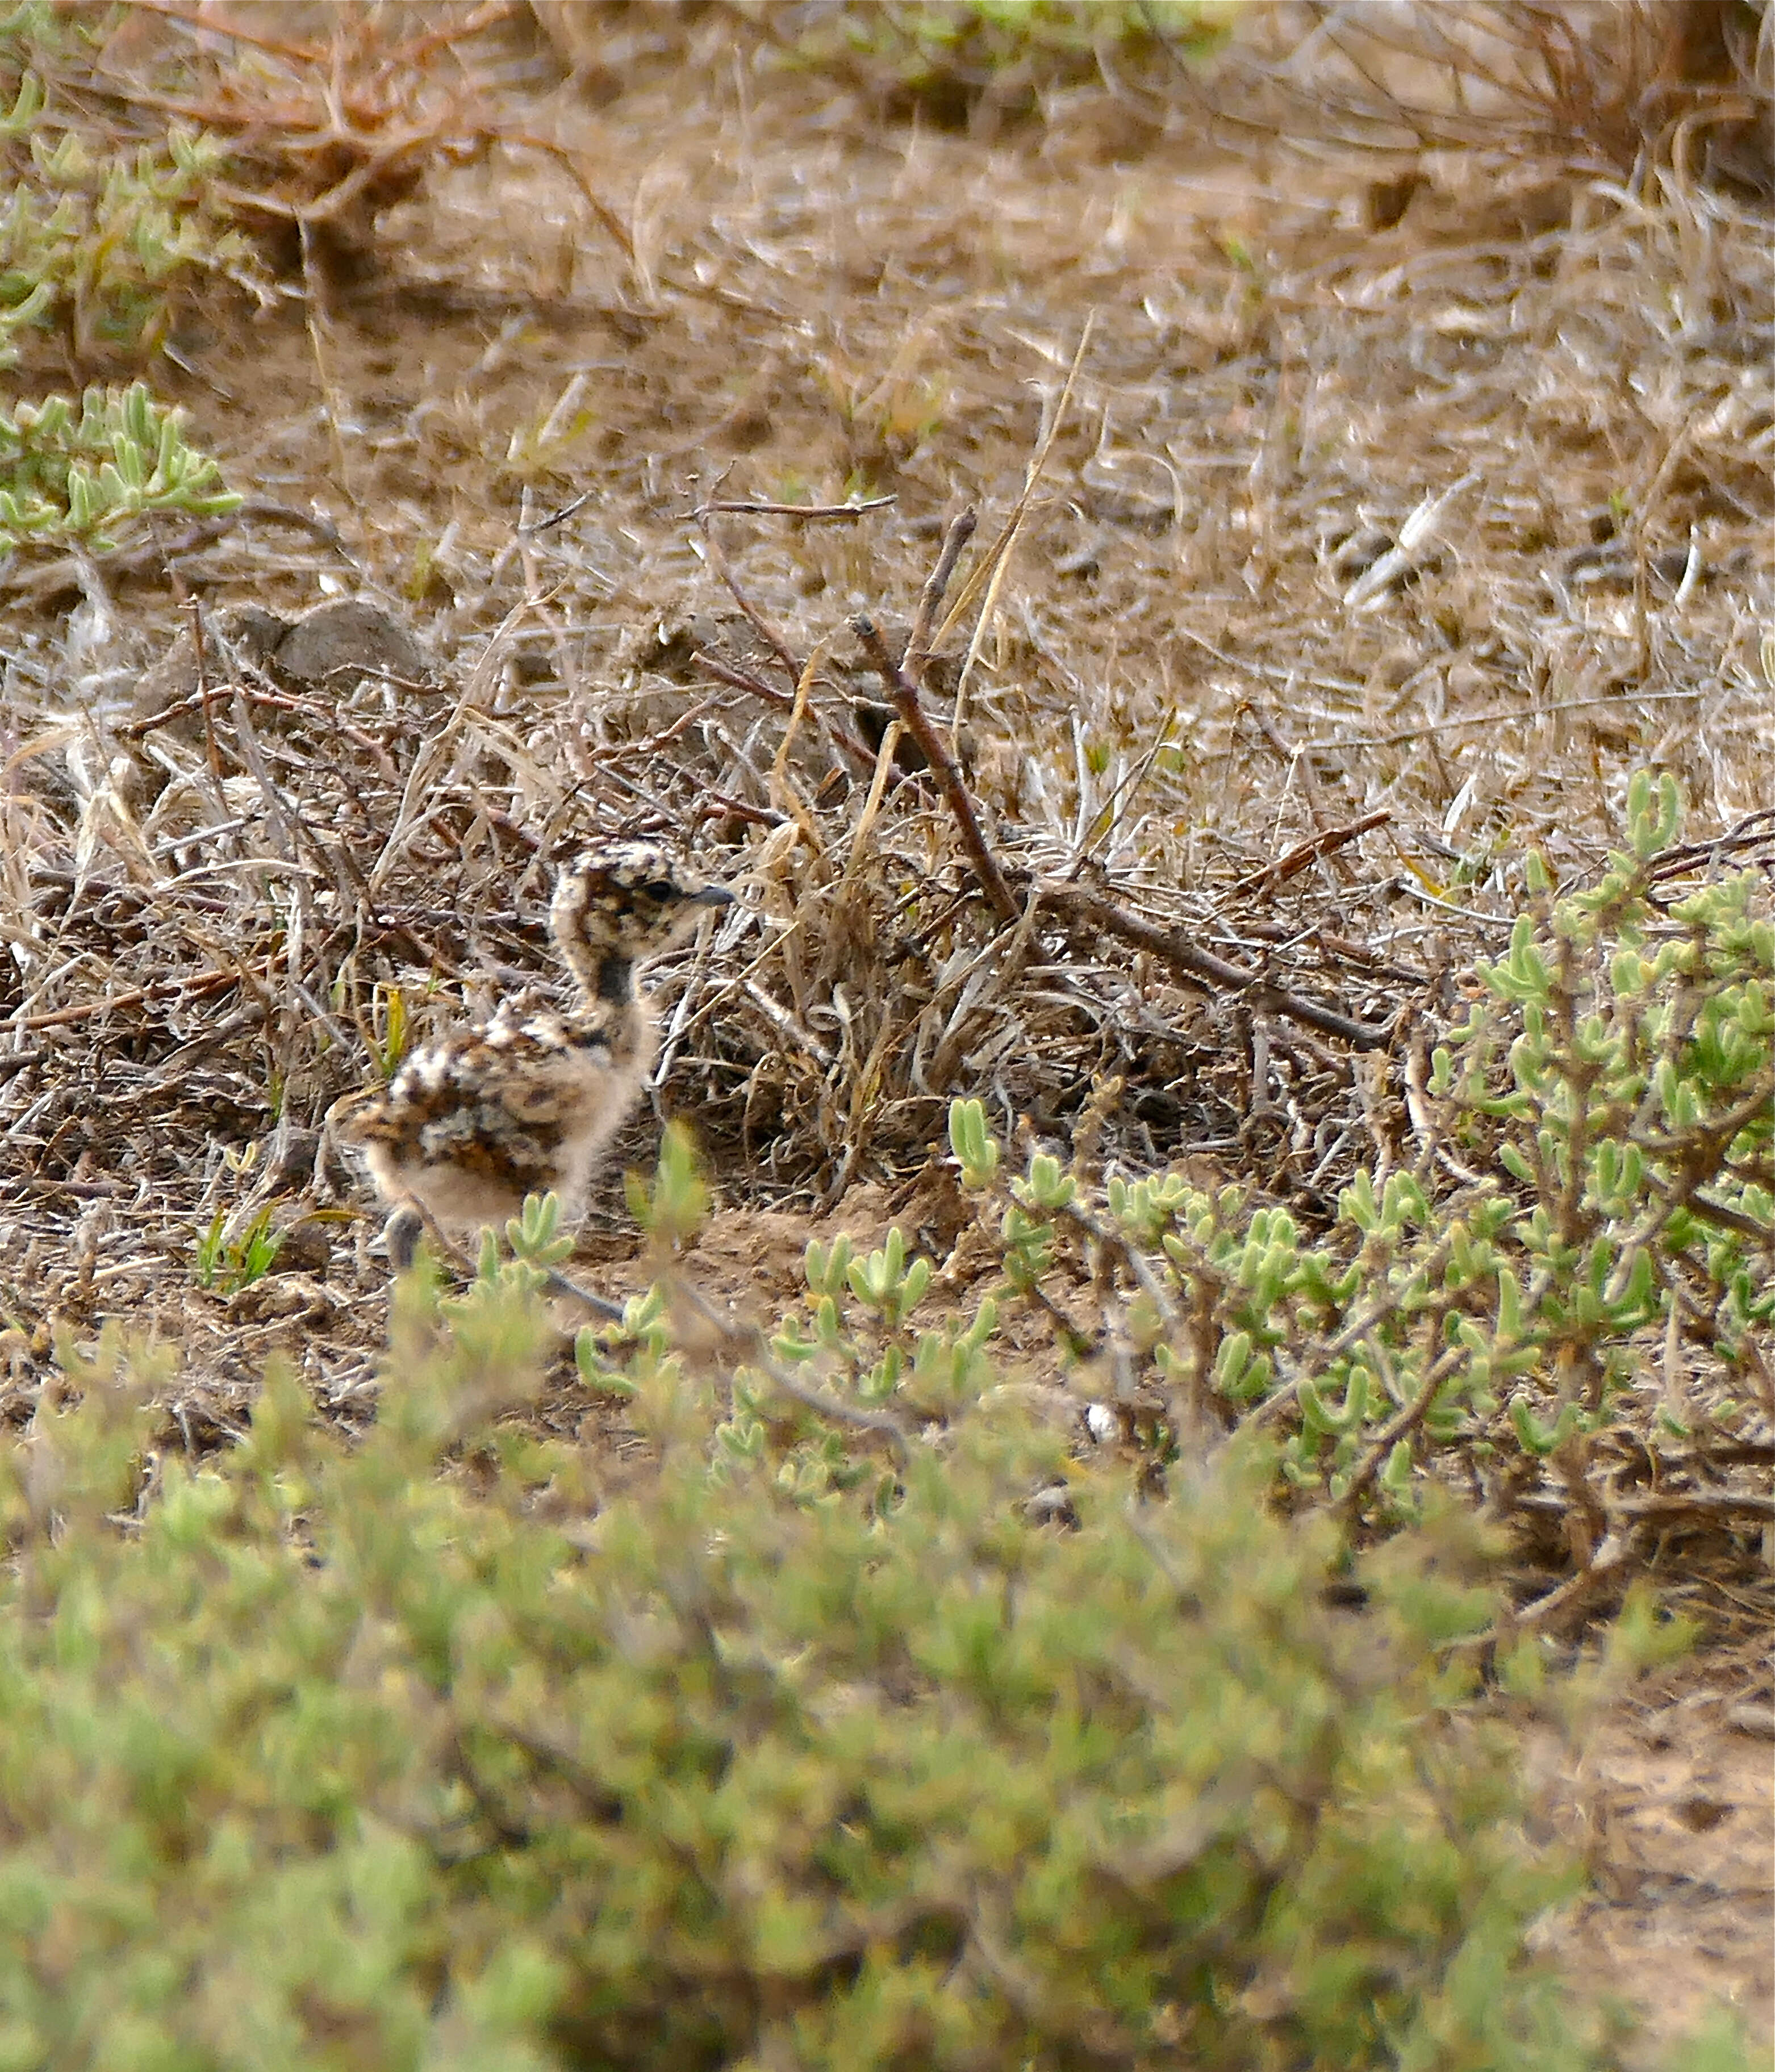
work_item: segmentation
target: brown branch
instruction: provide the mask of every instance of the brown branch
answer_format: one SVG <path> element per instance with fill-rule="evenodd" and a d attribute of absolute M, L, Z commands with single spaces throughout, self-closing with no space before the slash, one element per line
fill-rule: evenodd
<path fill-rule="evenodd" d="M 750 672 L 700 649 L 692 653 L 692 662 L 714 680 L 745 693 L 782 710 L 791 709 L 795 701 L 791 695 L 779 691 Z"/>
<path fill-rule="evenodd" d="M 1391 1028 L 1354 1020 L 1275 984 L 1263 975 L 1199 948 L 1181 931 L 1166 929 L 1132 914 L 1105 896 L 1078 886 L 1043 882 L 1040 889 L 1042 900 L 1049 908 L 1074 917 L 1161 959 L 1176 972 L 1210 989 L 1233 989 L 1245 993 L 1255 1007 L 1277 1013 L 1363 1050 L 1383 1049 L 1391 1041 Z"/>
<path fill-rule="evenodd" d="M 1662 852 L 1654 860 L 1647 875 L 1656 884 L 1683 874 L 1703 863 L 1711 864 L 1726 854 L 1775 840 L 1775 808 L 1764 808 L 1749 814 L 1713 840 L 1684 845 Z"/>
<path fill-rule="evenodd" d="M 948 524 L 939 558 L 922 594 L 912 629 L 901 658 L 900 668 L 914 685 L 922 685 L 923 670 L 930 658 L 930 644 L 938 613 L 962 552 L 976 530 L 977 521 L 975 512 L 970 507 L 959 512 Z"/>
<path fill-rule="evenodd" d="M 835 504 L 802 504 L 762 500 L 713 500 L 698 506 L 690 515 L 699 522 L 713 514 L 773 516 L 801 520 L 853 520 L 868 512 L 894 504 L 898 496 L 890 493 L 860 502 Z"/>
<path fill-rule="evenodd" d="M 574 515 L 594 498 L 597 492 L 589 489 L 544 518 L 527 525 L 520 524 L 515 529 L 519 537 L 535 536 L 563 523 Z"/>
<path fill-rule="evenodd" d="M 1236 882 L 1231 890 L 1235 896 L 1269 890 L 1305 869 L 1309 864 L 1370 831 L 1391 821 L 1391 811 L 1381 808 L 1348 825 L 1327 828 L 1301 841 L 1267 865 Z"/>
<path fill-rule="evenodd" d="M 1478 1646 L 1513 1640 L 1523 1634 L 1557 1626 L 1583 1604 L 1584 1601 L 1626 1565 L 1633 1550 L 1634 1535 L 1631 1530 L 1624 1534 L 1609 1531 L 1584 1568 L 1539 1599 L 1518 1610 L 1507 1610 L 1494 1628 L 1467 1646 Z"/>
<path fill-rule="evenodd" d="M 13 1026 L 27 1031 L 69 1026 L 114 1010 L 140 1005 L 149 1001 L 173 997 L 181 1000 L 201 997 L 242 982 L 242 972 L 212 970 L 186 979 L 170 980 L 27 1018 Z"/>
<path fill-rule="evenodd" d="M 796 700 L 733 664 L 700 649 L 692 652 L 692 661 L 713 679 L 754 697 L 781 710 L 793 710 Z M 813 716 L 820 730 L 861 769 L 873 771 L 877 755 L 853 731 L 835 723 L 816 707 Z"/>
<path fill-rule="evenodd" d="M 1608 1513 L 1638 1521 L 1646 1519 L 1678 1519 L 1687 1516 L 1728 1519 L 1734 1517 L 1760 1519 L 1775 1524 L 1775 1497 L 1752 1491 L 1705 1490 L 1685 1493 L 1671 1493 L 1640 1498 L 1604 1500 Z"/>
<path fill-rule="evenodd" d="M 960 771 L 949 748 L 922 709 L 916 686 L 894 659 L 877 627 L 867 615 L 858 615 L 852 623 L 854 632 L 884 684 L 899 719 L 925 756 L 943 790 L 975 875 L 1001 919 L 1013 923 L 1021 918 L 1021 910 L 984 837 Z"/>
<path fill-rule="evenodd" d="M 778 810 L 747 804 L 718 790 L 707 789 L 700 792 L 696 805 L 691 810 L 693 824 L 699 824 L 729 814 L 746 824 L 770 828 L 787 824 L 791 816 Z"/>
<path fill-rule="evenodd" d="M 1447 1379 L 1467 1355 L 1464 1345 L 1449 1348 L 1429 1367 L 1414 1398 L 1401 1408 L 1373 1437 L 1351 1475 L 1344 1494 L 1333 1508 L 1346 1523 L 1354 1523 L 1367 1489 L 1384 1467 L 1398 1441 L 1415 1433 L 1424 1420 Z"/>
<path fill-rule="evenodd" d="M 135 742 L 175 722 L 243 695 L 248 704 L 302 717 L 353 742 L 376 759 L 383 775 L 391 781 L 398 781 L 398 773 L 385 750 L 373 737 L 313 701 L 230 680 L 197 691 L 149 715 L 116 726 L 114 731 L 120 740 Z"/>

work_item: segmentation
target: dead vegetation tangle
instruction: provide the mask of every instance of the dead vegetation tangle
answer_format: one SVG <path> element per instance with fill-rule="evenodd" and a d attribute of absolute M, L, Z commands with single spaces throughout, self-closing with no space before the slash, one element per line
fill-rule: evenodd
<path fill-rule="evenodd" d="M 565 84 L 520 10 L 488 8 L 453 47 L 483 99 L 472 158 L 380 193 L 372 265 L 306 271 L 249 329 L 208 311 L 156 375 L 249 500 L 236 520 L 164 533 L 113 561 L 6 568 L 0 1198 L 9 1414 L 23 1419 L 54 1375 L 53 1335 L 121 1318 L 182 1340 L 167 1443 L 199 1446 L 239 1424 L 268 1349 L 285 1346 L 339 1416 L 372 1391 L 383 1319 L 357 1194 L 318 1153 L 322 1117 L 390 1045 L 548 969 L 547 863 L 591 827 L 681 841 L 742 900 L 664 975 L 664 1103 L 693 1116 L 723 1204 L 709 1281 L 742 1305 L 758 1293 L 744 1233 L 780 1250 L 784 1214 L 923 1213 L 920 1180 L 954 1095 L 981 1095 L 998 1124 L 1064 1145 L 1088 1108 L 1100 1157 L 1248 1182 L 1318 1223 L 1356 1165 L 1409 1137 L 1407 1061 L 1506 942 L 1531 849 L 1577 884 L 1619 840 L 1627 775 L 1644 763 L 1675 772 L 1690 799 L 1693 873 L 1775 857 L 1768 360 L 1775 341 L 1764 217 L 1678 152 L 1628 170 L 1438 135 L 1378 208 L 1370 158 L 1212 148 L 1115 83 L 1054 91 L 1041 125 L 980 140 L 873 121 L 862 101 L 765 68 L 725 10 L 627 18 Z M 289 1232 L 275 1273 L 241 1287 L 228 1262 L 261 1211 Z M 1692 1528 L 1691 1571 L 1743 1587 L 1742 1540 Z M 919 606 L 948 539 L 959 553 L 943 594 Z M 196 1248 L 220 1219 L 223 1248 L 200 1286 Z M 306 611 L 364 596 L 388 619 Z M 616 1212 L 596 1248 L 629 1248 Z"/>
<path fill-rule="evenodd" d="M 853 1179 L 908 1174 L 960 1091 L 1061 1140 L 1095 1083 L 1124 1080 L 1106 1147 L 1140 1168 L 1188 1154 L 1318 1215 L 1377 1135 L 1402 1130 L 1397 1031 L 1453 1009 L 1473 956 L 1500 948 L 1531 846 L 1572 882 L 1617 840 L 1624 775 L 1641 762 L 1676 771 L 1701 829 L 1729 828 L 1769 797 L 1765 356 L 1772 335 L 1760 221 L 1728 197 L 1654 171 L 1637 189 L 1444 154 L 1399 227 L 1369 229 L 1362 171 L 1222 161 L 1160 138 L 1126 166 L 1109 155 L 1114 101 L 1076 92 L 1021 145 L 866 129 L 780 77 L 746 83 L 718 21 L 681 54 L 701 99 L 645 81 L 593 113 L 498 58 L 513 119 L 565 136 L 598 187 L 630 187 L 628 258 L 534 154 L 445 171 L 384 223 L 382 273 L 240 338 L 217 335 L 182 398 L 253 500 L 233 529 L 159 541 L 113 573 L 74 563 L 10 570 L 7 1152 L 31 1261 L 93 1260 L 20 1317 L 185 1290 L 193 1231 L 302 1182 L 309 1137 L 331 1099 L 368 1074 L 392 986 L 425 1018 L 538 968 L 545 857 L 588 824 L 673 833 L 746 887 L 746 907 L 668 983 L 665 1078 L 735 1195 L 832 1202 Z M 952 513 L 978 509 L 922 692 L 1008 876 L 1010 910 L 981 896 L 944 793 L 913 749 L 878 754 L 894 703 L 852 623 L 866 613 L 902 640 Z M 429 661 L 258 673 L 214 608 L 248 600 L 289 616 L 337 591 L 380 593 L 414 623 Z M 178 591 L 208 608 L 203 668 L 171 721 L 143 708 L 138 672 L 190 619 Z M 896 500 L 838 523 L 744 509 L 849 487 Z M 1554 177 L 1571 220 L 1533 232 L 1518 204 Z M 575 289 L 559 293 L 559 246 L 577 236 Z"/>

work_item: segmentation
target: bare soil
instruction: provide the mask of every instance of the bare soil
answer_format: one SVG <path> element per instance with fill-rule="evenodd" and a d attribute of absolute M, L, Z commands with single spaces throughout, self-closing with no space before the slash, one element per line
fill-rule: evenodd
<path fill-rule="evenodd" d="M 319 1141 L 330 1104 L 370 1079 L 397 988 L 419 1032 L 547 969 L 547 859 L 588 828 L 669 831 L 745 894 L 720 933 L 661 975 L 664 1108 L 695 1116 L 718 1197 L 691 1263 L 710 1297 L 767 1323 L 795 1292 L 807 1236 L 906 1223 L 942 1257 L 957 1235 L 927 1160 L 955 1092 L 1058 1142 L 1110 1079 L 1105 1149 L 1130 1165 L 1260 1181 L 1310 1219 L 1403 1108 L 1401 1046 L 1365 1052 L 1285 1014 L 1268 1024 L 1118 941 L 1033 939 L 1000 968 L 935 789 L 914 775 L 874 796 L 881 698 L 849 621 L 909 625 L 947 519 L 968 505 L 987 542 L 1029 501 L 970 653 L 966 618 L 928 680 L 1000 854 L 1017 870 L 1097 882 L 1350 1023 L 1400 1027 L 1457 1006 L 1475 959 L 1504 946 L 1531 850 L 1577 882 L 1621 840 L 1627 777 L 1648 764 L 1681 778 L 1694 839 L 1727 832 L 1775 800 L 1769 294 L 1767 218 L 1695 183 L 1615 184 L 1552 159 L 1428 153 L 1395 222 L 1371 156 L 1214 148 L 1097 84 L 1055 92 L 1039 122 L 945 132 L 747 58 L 721 17 L 641 14 L 563 76 L 559 50 L 510 23 L 478 57 L 487 125 L 564 146 L 629 245 L 602 224 L 560 158 L 511 142 L 444 162 L 383 216 L 359 278 L 293 277 L 264 314 L 194 313 L 153 376 L 249 501 L 236 520 L 110 565 L 18 564 L 3 572 L 6 634 L 1 1283 L 8 1367 L 0 1412 L 23 1424 L 56 1371 L 55 1342 L 119 1318 L 183 1345 L 165 1443 L 201 1449 L 240 1429 L 268 1352 L 291 1350 L 321 1404 L 347 1421 L 374 1396 L 385 1289 L 368 1203 Z M 1704 1619 L 1707 1646 L 1605 1723 L 1563 1796 L 1597 1873 L 1597 1897 L 1554 1932 L 1582 1988 L 1619 1993 L 1667 2041 L 1728 2003 L 1761 2037 L 1772 2032 L 1770 1576 L 1753 1544 L 1671 1545 L 1661 1579 Z M 145 680 L 200 605 L 302 613 L 342 596 L 373 598 L 421 643 L 419 674 L 312 676 L 277 705 L 203 704 L 207 672 Z M 262 1210 L 290 1234 L 274 1273 L 235 1291 L 194 1271 L 201 1234 L 239 1237 Z M 643 1276 L 614 1183 L 576 1269 L 626 1292 Z M 846 522 L 693 513 L 712 500 L 841 502 L 894 500 Z M 562 1388 L 550 1418 L 608 1437 L 610 1409 Z M 954 895 L 939 924 L 907 928 L 908 897 L 935 884 Z M 771 643 L 808 668 L 803 709 Z"/>
<path fill-rule="evenodd" d="M 1587 1737 L 1581 1763 L 1560 1788 L 1562 1824 L 1584 1850 L 1596 1889 L 1553 1936 L 1575 1974 L 1630 2008 L 1638 2028 L 1637 2049 L 1651 2063 L 1733 2009 L 1752 2038 L 1766 2039 L 1771 2032 L 1771 1914 L 1775 1912 L 1775 1709 L 1770 1708 L 1766 1628 L 1733 1643 L 1718 1642 L 1674 1671 L 1649 1680 Z"/>

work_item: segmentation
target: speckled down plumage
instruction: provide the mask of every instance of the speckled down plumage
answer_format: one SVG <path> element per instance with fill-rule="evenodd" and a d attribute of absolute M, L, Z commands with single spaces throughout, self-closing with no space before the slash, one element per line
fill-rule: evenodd
<path fill-rule="evenodd" d="M 360 1098 L 342 1120 L 341 1136 L 358 1147 L 383 1198 L 409 1215 L 416 1204 L 448 1231 L 473 1231 L 517 1215 L 527 1194 L 553 1190 L 569 1220 L 581 1215 L 598 1160 L 638 1099 L 656 1051 L 652 1015 L 633 981 L 635 966 L 671 947 L 709 907 L 726 904 L 731 898 L 651 844 L 614 841 L 587 851 L 560 874 L 551 907 L 551 931 L 578 992 L 574 1006 L 563 1011 L 534 992 L 506 1000 L 484 1028 L 456 1031 L 408 1057 L 383 1092 Z"/>

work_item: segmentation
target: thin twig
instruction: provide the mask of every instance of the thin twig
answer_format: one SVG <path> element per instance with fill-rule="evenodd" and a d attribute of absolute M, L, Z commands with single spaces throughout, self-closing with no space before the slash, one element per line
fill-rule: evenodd
<path fill-rule="evenodd" d="M 1631 1530 L 1625 1534 L 1609 1531 L 1585 1567 L 1528 1606 L 1506 1614 L 1494 1630 L 1481 1637 L 1481 1642 L 1511 1638 L 1555 1626 L 1627 1565 L 1636 1538 Z"/>
<path fill-rule="evenodd" d="M 780 691 L 751 673 L 700 649 L 692 653 L 692 662 L 715 680 L 781 709 L 789 710 L 795 702 L 792 695 Z"/>
<path fill-rule="evenodd" d="M 1375 828 L 1387 824 L 1392 817 L 1389 809 L 1379 809 L 1348 825 L 1328 828 L 1299 843 L 1268 865 L 1236 882 L 1231 890 L 1235 896 L 1271 889 L 1306 868 L 1309 865 Z"/>
<path fill-rule="evenodd" d="M 590 489 L 547 516 L 527 525 L 521 524 L 516 528 L 520 536 L 534 536 L 561 524 L 574 515 L 592 500 L 596 492 Z"/>
<path fill-rule="evenodd" d="M 544 1285 L 549 1293 L 573 1298 L 586 1305 L 596 1314 L 614 1321 L 620 1322 L 627 1312 L 624 1306 L 585 1288 L 556 1270 L 548 1269 Z"/>
<path fill-rule="evenodd" d="M 1647 1519 L 1677 1520 L 1686 1516 L 1712 1519 L 1744 1518 L 1775 1524 L 1775 1497 L 1753 1491 L 1702 1490 L 1687 1493 L 1671 1492 L 1647 1498 L 1605 1500 L 1609 1514 L 1637 1521 Z"/>
<path fill-rule="evenodd" d="M 335 550 L 349 563 L 350 559 L 336 528 L 323 518 L 265 500 L 248 499 L 225 516 L 196 521 L 171 539 L 158 532 L 138 544 L 114 550 L 99 557 L 105 574 L 109 580 L 164 569 L 254 519 L 284 524 L 308 532 L 318 543 Z M 78 582 L 81 578 L 78 557 L 70 553 L 43 563 L 9 565 L 0 575 L 0 593 L 51 593 Z"/>
<path fill-rule="evenodd" d="M 848 520 L 897 503 L 897 495 L 886 494 L 859 502 L 834 504 L 803 504 L 752 500 L 712 500 L 696 507 L 689 515 L 699 523 L 713 514 L 771 516 L 799 520 Z"/>
<path fill-rule="evenodd" d="M 1775 808 L 1763 808 L 1748 814 L 1713 840 L 1679 845 L 1661 853 L 1653 861 L 1647 874 L 1652 882 L 1661 882 L 1737 851 L 1775 840 Z"/>
<path fill-rule="evenodd" d="M 372 735 L 342 718 L 335 710 L 324 710 L 316 701 L 260 688 L 255 684 L 228 681 L 198 691 L 142 718 L 117 725 L 113 730 L 119 740 L 135 742 L 182 718 L 201 713 L 206 706 L 231 701 L 238 692 L 249 705 L 300 717 L 354 743 L 375 758 L 383 773 L 393 782 L 398 776 L 392 760 Z"/>
<path fill-rule="evenodd" d="M 784 637 L 766 619 L 732 574 L 712 526 L 705 520 L 698 526 L 708 563 L 733 598 L 737 606 L 794 683 L 800 681 L 802 665 Z"/>
<path fill-rule="evenodd" d="M 911 683 L 922 688 L 923 671 L 931 656 L 932 632 L 939 610 L 963 551 L 977 527 L 976 514 L 970 507 L 959 512 L 947 528 L 941 551 L 922 594 L 912 629 L 900 660 L 900 669 Z"/>
<path fill-rule="evenodd" d="M 873 620 L 863 615 L 853 620 L 853 628 L 884 684 L 898 717 L 922 752 L 944 791 L 976 876 L 1002 919 L 1014 923 L 1022 911 L 982 832 L 963 777 L 947 745 L 932 726 L 920 703 L 916 686 L 896 663 Z"/>
<path fill-rule="evenodd" d="M 480 1278 L 480 1264 L 439 1223 L 429 1208 L 417 1198 L 409 1196 L 401 1203 L 384 1228 L 390 1231 L 402 1218 L 415 1217 L 431 1241 L 442 1262 L 454 1265 L 471 1286 Z M 625 1307 L 586 1288 L 553 1268 L 538 1267 L 546 1293 L 576 1300 L 603 1318 L 620 1322 L 626 1314 Z M 347 1096 L 347 1102 L 355 1101 L 357 1096 Z"/>
<path fill-rule="evenodd" d="M 26 1031 L 70 1026 L 110 1012 L 171 997 L 179 999 L 203 997 L 241 981 L 240 972 L 212 970 L 186 978 L 170 979 L 138 989 L 28 1017 L 13 1026 Z"/>
<path fill-rule="evenodd" d="M 872 1411 L 862 1406 L 848 1403 L 799 1381 L 777 1363 L 754 1353 L 747 1355 L 749 1363 L 758 1365 L 775 1387 L 796 1401 L 829 1420 L 885 1436 L 903 1460 L 910 1450 L 907 1436 L 900 1422 L 887 1412 Z"/>
<path fill-rule="evenodd" d="M 1424 1375 L 1417 1393 L 1376 1433 L 1351 1474 L 1345 1490 L 1334 1508 L 1346 1523 L 1354 1519 L 1370 1484 L 1385 1466 L 1399 1441 L 1412 1434 L 1423 1422 L 1450 1373 L 1468 1356 L 1465 1345 L 1448 1348 Z"/>
<path fill-rule="evenodd" d="M 1255 1007 L 1278 1013 L 1363 1050 L 1385 1049 L 1393 1038 L 1392 1027 L 1358 1021 L 1282 987 L 1263 975 L 1199 948 L 1180 931 L 1166 929 L 1134 915 L 1110 898 L 1085 888 L 1043 881 L 1038 888 L 1043 904 L 1060 913 L 1070 915 L 1156 956 L 1179 973 L 1210 989 L 1236 990 L 1246 993 Z"/>
<path fill-rule="evenodd" d="M 1595 696 L 1465 713 L 1437 722 L 1424 722 L 1390 734 L 1305 740 L 1298 745 L 1303 753 L 1321 754 L 1410 745 L 1423 739 L 1472 727 L 1523 725 L 1549 717 L 1604 706 L 1621 709 L 1625 701 L 1619 691 Z M 1708 694 L 1704 689 L 1636 692 L 1629 702 L 1635 706 L 1650 703 L 1699 701 Z"/>

